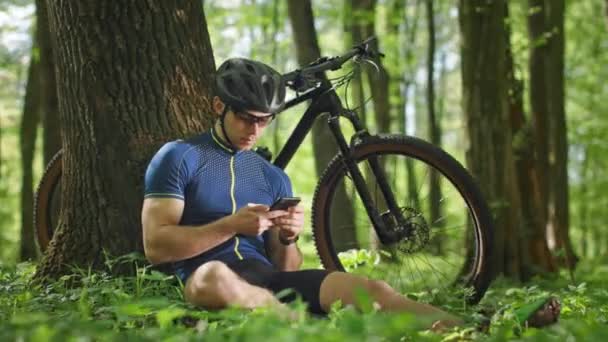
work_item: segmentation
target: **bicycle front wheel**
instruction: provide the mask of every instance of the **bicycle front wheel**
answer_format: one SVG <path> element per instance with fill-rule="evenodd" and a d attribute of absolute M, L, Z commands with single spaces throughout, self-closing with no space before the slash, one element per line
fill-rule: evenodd
<path fill-rule="evenodd" d="M 371 136 L 354 147 L 352 155 L 363 175 L 374 205 L 382 215 L 382 219 L 390 230 L 404 232 L 397 242 L 386 245 L 381 243 L 347 170 L 343 157 L 338 155 L 329 164 L 319 182 L 313 200 L 313 233 L 318 254 L 324 267 L 329 270 L 346 271 L 385 281 L 400 292 L 413 292 L 428 291 L 435 294 L 444 290 L 455 294 L 454 286 L 459 287 L 470 303 L 479 302 L 490 282 L 489 261 L 489 247 L 493 227 L 490 213 L 478 188 L 470 174 L 453 158 L 442 150 L 420 139 L 399 135 Z M 377 160 L 394 195 L 399 213 L 405 219 L 399 222 L 390 214 L 376 177 L 371 169 L 370 160 Z"/>

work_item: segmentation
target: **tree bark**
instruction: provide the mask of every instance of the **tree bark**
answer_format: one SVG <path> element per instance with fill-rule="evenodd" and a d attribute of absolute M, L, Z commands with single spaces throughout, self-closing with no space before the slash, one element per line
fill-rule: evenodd
<path fill-rule="evenodd" d="M 463 96 L 463 111 L 466 116 L 467 131 L 470 143 L 467 153 L 467 161 L 471 172 L 477 179 L 493 213 L 496 225 L 493 244 L 492 267 L 494 275 L 505 273 L 509 276 L 518 276 L 510 274 L 516 256 L 510 255 L 510 250 L 506 246 L 512 233 L 510 229 L 518 225 L 518 216 L 513 214 L 517 207 L 513 207 L 516 197 L 511 190 L 515 188 L 514 172 L 512 168 L 511 141 L 511 134 L 508 124 L 508 108 L 506 86 L 505 45 L 503 37 L 505 36 L 505 1 L 459 0 L 459 20 L 462 38 L 461 49 Z"/>
<path fill-rule="evenodd" d="M 547 48 L 547 81 L 546 79 L 548 117 L 550 118 L 550 152 L 551 157 L 550 181 L 550 207 L 548 220 L 549 224 L 549 241 L 554 251 L 560 251 L 563 256 L 562 263 L 571 269 L 575 267 L 578 258 L 574 253 L 569 232 L 569 193 L 567 164 L 568 160 L 568 150 L 565 105 L 565 88 L 564 79 L 565 65 L 564 61 L 565 55 L 565 39 L 564 22 L 565 0 L 545 0 L 545 8 L 547 12 L 547 32 L 550 36 Z"/>
<path fill-rule="evenodd" d="M 512 145 L 515 171 L 518 184 L 522 223 L 518 230 L 514 240 L 513 254 L 518 255 L 521 279 L 525 281 L 540 271 L 549 272 L 555 271 L 555 266 L 546 241 L 544 232 L 545 228 L 540 220 L 538 213 L 546 205 L 540 201 L 539 174 L 534 158 L 532 134 L 530 124 L 526 122 L 523 103 L 524 83 L 516 77 L 513 57 L 510 40 L 510 25 L 505 37 L 506 47 L 506 72 L 508 83 L 509 116 L 511 129 L 515 140 Z M 508 15 L 508 5 L 504 5 Z"/>
<path fill-rule="evenodd" d="M 436 43 L 434 3 L 434 0 L 426 0 L 427 27 L 428 33 L 427 68 L 427 86 L 426 91 L 428 127 L 430 142 L 437 146 L 441 146 L 441 135 L 440 124 L 437 119 L 436 115 L 435 98 L 435 47 Z M 441 192 L 439 181 L 439 173 L 433 169 L 430 174 L 430 186 L 429 201 L 431 229 L 436 229 L 440 230 L 443 225 L 443 220 L 440 220 L 441 216 L 441 210 L 440 206 Z M 437 254 L 441 254 L 441 242 L 438 238 L 442 235 L 437 233 L 437 238 L 434 242 Z"/>
<path fill-rule="evenodd" d="M 528 0 L 528 30 L 530 43 L 529 58 L 529 68 L 530 88 L 529 95 L 531 114 L 533 119 L 535 155 L 539 176 L 539 191 L 540 201 L 543 205 L 540 209 L 538 213 L 541 226 L 546 227 L 547 224 L 549 196 L 548 194 L 550 174 L 549 161 L 548 155 L 549 151 L 549 121 L 547 104 L 546 71 L 546 41 L 544 35 L 546 29 L 545 18 L 544 0 Z M 542 236 L 532 237 L 535 239 L 545 239 L 545 230 L 542 230 Z"/>
<path fill-rule="evenodd" d="M 389 91 L 389 75 L 383 64 L 379 57 L 375 62 L 378 68 L 372 67 L 367 67 L 366 71 L 374 106 L 375 129 L 379 132 L 390 132 L 390 114 Z M 375 12 L 376 0 L 352 0 L 352 4 L 354 25 L 359 28 L 359 35 L 365 39 L 372 36 L 376 36 L 375 29 Z M 379 51 L 379 37 L 370 44 L 371 48 L 375 51 Z"/>
<path fill-rule="evenodd" d="M 580 185 L 579 204 L 579 213 L 580 217 L 579 221 L 579 225 L 581 229 L 580 249 L 580 253 L 583 257 L 587 257 L 590 255 L 589 250 L 590 231 L 589 226 L 589 202 L 590 200 L 588 187 L 589 173 L 589 166 L 588 147 L 585 147 L 583 154 L 583 158 L 580 172 L 582 181 Z"/>
<path fill-rule="evenodd" d="M 363 77 L 362 76 L 362 68 L 356 68 L 354 71 L 354 75 L 352 79 L 352 92 L 355 103 L 355 107 L 361 117 L 361 121 L 365 127 L 368 127 L 368 119 Z M 348 49 L 364 40 L 360 29 L 353 17 L 353 7 L 352 0 L 346 0 L 344 3 L 344 23 L 346 36 L 350 36 L 351 40 L 346 40 L 345 49 Z"/>
<path fill-rule="evenodd" d="M 59 112 L 55 71 L 55 64 L 52 49 L 48 17 L 47 1 L 43 0 L 36 0 L 36 10 L 39 39 L 38 39 L 40 63 L 40 85 L 41 118 L 43 129 L 43 162 L 46 166 L 61 147 L 61 127 L 59 117 Z"/>
<path fill-rule="evenodd" d="M 33 222 L 33 171 L 32 167 L 36 142 L 40 111 L 40 65 L 40 56 L 34 52 L 38 49 L 37 41 L 38 33 L 42 28 L 37 24 L 36 33 L 33 40 L 32 52 L 27 81 L 20 132 L 20 141 L 22 176 L 21 203 L 21 229 L 20 250 L 19 257 L 21 261 L 29 260 L 33 260 L 37 258 L 37 252 Z"/>
<path fill-rule="evenodd" d="M 403 60 L 404 60 L 403 73 L 403 81 L 402 88 L 399 93 L 397 109 L 399 126 L 402 133 L 407 135 L 408 125 L 416 125 L 407 121 L 406 109 L 409 100 L 408 97 L 410 89 L 415 85 L 416 59 L 415 55 L 416 49 L 416 42 L 420 16 L 418 14 L 422 4 L 422 0 L 416 0 L 414 4 L 414 10 L 410 16 L 406 15 L 407 12 L 402 13 L 405 17 L 404 22 L 406 39 L 405 43 Z M 414 170 L 412 159 L 406 159 L 406 165 L 408 181 L 407 180 L 408 188 L 406 192 L 407 200 L 417 209 L 421 209 L 416 176 Z M 396 0 L 393 12 L 398 14 L 405 11 L 399 8 L 400 0 Z M 393 24 L 392 28 L 393 34 L 398 34 L 399 28 L 397 24 Z M 399 55 L 399 50 L 397 49 L 394 54 Z"/>
<path fill-rule="evenodd" d="M 215 67 L 201 2 L 196 0 L 151 2 L 133 1 L 116 6 L 115 2 L 107 0 L 87 0 L 79 1 L 58 0 L 47 2 L 54 57 L 57 64 L 57 82 L 60 116 L 63 127 L 63 174 L 61 210 L 58 229 L 37 271 L 36 279 L 55 277 L 68 271 L 67 265 L 101 267 L 105 254 L 115 256 L 142 249 L 140 218 L 144 171 L 154 152 L 167 141 L 199 133 L 212 124 L 210 94 Z"/>
<path fill-rule="evenodd" d="M 298 62 L 301 67 L 317 59 L 321 56 L 316 30 L 314 24 L 314 18 L 310 0 L 288 0 L 288 11 L 294 37 Z M 333 216 L 332 227 L 353 227 L 353 229 L 341 229 L 333 231 L 336 235 L 332 236 L 334 246 L 338 252 L 356 247 L 357 241 L 354 220 L 354 210 L 343 185 L 339 185 L 334 200 L 339 207 L 332 207 L 335 211 L 343 214 Z M 316 121 L 312 130 L 313 149 L 315 157 L 315 169 L 319 177 L 329 162 L 337 152 L 337 145 L 325 121 L 321 119 Z"/>

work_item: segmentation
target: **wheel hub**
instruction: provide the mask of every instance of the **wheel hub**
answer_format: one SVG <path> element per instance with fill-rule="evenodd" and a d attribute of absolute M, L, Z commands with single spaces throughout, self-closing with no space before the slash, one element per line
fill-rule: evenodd
<path fill-rule="evenodd" d="M 430 239 L 430 232 L 429 227 L 424 217 L 420 211 L 410 207 L 403 207 L 399 209 L 399 219 L 389 211 L 382 213 L 381 216 L 387 229 L 391 234 L 390 244 L 405 253 L 414 253 L 423 249 L 428 243 Z"/>

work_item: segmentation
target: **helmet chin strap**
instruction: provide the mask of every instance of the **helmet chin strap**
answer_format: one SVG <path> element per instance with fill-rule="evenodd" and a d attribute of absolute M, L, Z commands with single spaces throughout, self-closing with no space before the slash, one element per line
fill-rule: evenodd
<path fill-rule="evenodd" d="M 224 121 L 228 111 L 228 107 L 229 106 L 225 105 L 221 115 L 220 118 L 220 125 L 225 140 L 228 145 L 232 150 L 237 151 L 237 149 L 232 143 L 225 129 L 225 126 Z"/>

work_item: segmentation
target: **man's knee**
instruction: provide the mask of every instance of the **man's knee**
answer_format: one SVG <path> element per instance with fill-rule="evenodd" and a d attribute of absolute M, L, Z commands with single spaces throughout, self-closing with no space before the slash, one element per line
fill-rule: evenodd
<path fill-rule="evenodd" d="M 367 279 L 366 286 L 366 290 L 367 290 L 371 297 L 375 298 L 389 294 L 394 293 L 394 291 L 390 285 L 386 282 L 381 280 Z"/>
<path fill-rule="evenodd" d="M 204 307 L 208 309 L 219 309 L 227 307 L 231 302 L 234 297 L 234 284 L 237 277 L 235 273 L 227 266 L 223 263 L 219 261 L 211 261 L 202 265 L 191 275 L 186 284 L 185 293 L 185 297 L 187 301 L 193 304 Z"/>

